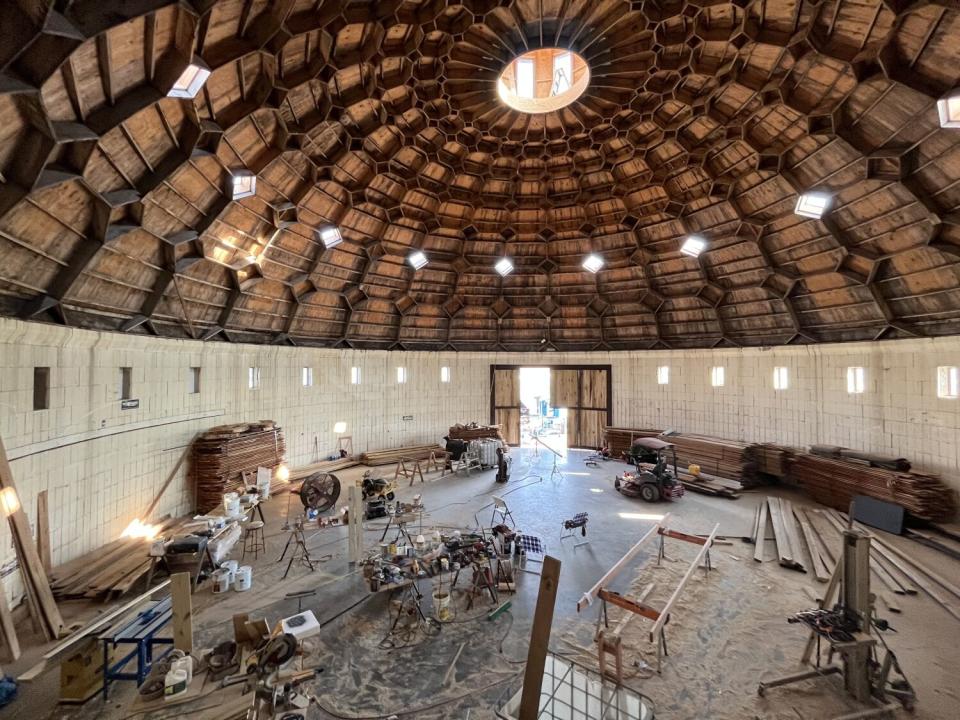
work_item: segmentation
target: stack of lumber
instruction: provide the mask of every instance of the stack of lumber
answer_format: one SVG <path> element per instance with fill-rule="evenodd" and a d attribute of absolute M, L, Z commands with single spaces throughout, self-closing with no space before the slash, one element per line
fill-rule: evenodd
<path fill-rule="evenodd" d="M 660 436 L 664 441 L 674 444 L 676 449 L 678 467 L 686 467 L 692 464 L 698 465 L 703 473 L 720 477 L 739 481 L 742 476 L 742 469 L 745 462 L 744 453 L 749 444 L 744 442 L 693 434 L 670 433 Z"/>
<path fill-rule="evenodd" d="M 900 505 L 915 517 L 931 521 L 950 520 L 956 511 L 956 494 L 935 475 L 911 471 L 905 472 L 873 467 L 866 463 L 840 459 L 833 459 L 810 454 L 798 454 L 792 464 L 791 475 L 816 501 L 836 509 L 847 509 L 855 495 L 864 495 Z"/>
<path fill-rule="evenodd" d="M 432 452 L 439 456 L 445 450 L 436 444 L 431 445 L 420 445 L 362 453 L 360 457 L 360 463 L 367 466 L 377 466 L 397 463 L 403 459 L 419 460 L 429 458 Z"/>
<path fill-rule="evenodd" d="M 501 425 L 480 425 L 472 423 L 467 425 L 457 424 L 450 427 L 448 437 L 451 439 L 458 439 L 467 441 L 480 439 L 491 438 L 506 442 L 501 431 Z"/>
<path fill-rule="evenodd" d="M 794 449 L 772 443 L 754 443 L 747 446 L 744 451 L 744 462 L 741 481 L 746 488 L 762 484 L 770 477 L 781 480 L 786 478 L 789 472 L 790 463 L 794 455 Z"/>
<path fill-rule="evenodd" d="M 636 429 L 612 427 L 604 427 L 604 441 L 612 457 L 618 458 L 625 452 L 629 451 L 632 444 L 635 439 L 645 437 L 656 437 L 660 435 L 662 431 L 654 429 Z"/>
<path fill-rule="evenodd" d="M 142 538 L 119 538 L 53 569 L 50 576 L 54 596 L 59 599 L 94 599 L 107 601 L 123 595 L 134 587 L 148 573 L 151 563 L 149 555 L 150 541 Z M 169 520 L 161 525 L 160 534 L 165 536 L 182 535 L 189 532 L 185 526 L 191 519 L 186 518 L 182 520 Z"/>
<path fill-rule="evenodd" d="M 201 512 L 208 512 L 221 503 L 223 494 L 241 488 L 243 483 L 242 473 L 249 472 L 255 473 L 258 467 L 274 469 L 283 462 L 285 447 L 283 432 L 271 420 L 256 423 L 221 426 L 202 434 L 195 440 L 192 450 L 192 473 L 196 486 L 197 509 Z"/>
<path fill-rule="evenodd" d="M 696 476 L 682 469 L 678 466 L 678 478 L 685 488 L 700 493 L 730 499 L 735 499 L 739 498 L 740 483 L 703 473 Z M 638 463 L 641 470 L 652 470 L 655 466 L 649 463 Z"/>
<path fill-rule="evenodd" d="M 302 480 L 317 472 L 335 473 L 336 471 L 354 467 L 360 464 L 360 461 L 351 456 L 343 458 L 316 463 L 301 467 L 290 471 L 289 479 L 291 483 Z"/>

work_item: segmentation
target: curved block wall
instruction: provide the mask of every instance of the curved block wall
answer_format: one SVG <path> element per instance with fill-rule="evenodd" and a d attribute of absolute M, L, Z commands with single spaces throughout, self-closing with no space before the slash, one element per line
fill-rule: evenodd
<path fill-rule="evenodd" d="M 356 452 L 438 440 L 452 422 L 488 421 L 490 364 L 612 364 L 615 425 L 653 426 L 755 441 L 774 441 L 797 446 L 829 443 L 909 457 L 919 468 L 941 472 L 947 481 L 960 489 L 960 401 L 937 398 L 936 367 L 960 364 L 960 338 L 949 338 L 757 349 L 584 353 L 432 353 L 336 350 L 181 341 L 86 331 L 0 318 L 0 428 L 24 507 L 33 522 L 38 492 L 48 490 L 53 564 L 59 564 L 114 538 L 150 503 L 194 435 L 217 424 L 271 418 L 284 427 L 291 465 L 313 462 L 315 438 L 325 455 L 336 448 L 335 422 L 346 422 Z M 186 513 L 193 508 L 182 468 L 159 504 L 155 515 Z M 11 595 L 20 595 L 7 524 L 0 525 L 0 566 Z M 33 379 L 35 366 L 51 367 L 50 409 L 33 411 Z M 140 400 L 138 409 L 120 409 L 119 367 L 133 368 L 133 397 Z M 866 368 L 866 390 L 861 396 L 846 394 L 846 367 Z M 789 367 L 789 389 L 775 392 L 771 379 L 776 365 Z M 717 364 L 726 368 L 726 386 L 717 389 L 710 386 L 710 369 Z M 190 367 L 201 367 L 201 393 L 187 393 Z M 249 367 L 261 367 L 261 388 L 250 391 L 247 381 Z M 670 384 L 657 385 L 656 367 L 670 365 Z M 313 367 L 313 388 L 301 386 L 302 367 Z M 350 385 L 350 367 L 362 368 L 362 384 Z M 408 383 L 396 384 L 396 366 L 408 368 Z M 440 383 L 442 366 L 452 368 L 452 383 Z"/>

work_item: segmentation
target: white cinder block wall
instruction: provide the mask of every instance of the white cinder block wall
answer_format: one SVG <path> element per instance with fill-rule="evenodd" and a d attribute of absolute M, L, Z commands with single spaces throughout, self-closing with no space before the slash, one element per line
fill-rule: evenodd
<path fill-rule="evenodd" d="M 356 452 L 437 440 L 453 422 L 488 421 L 490 364 L 612 364 L 615 425 L 669 428 L 754 441 L 775 441 L 798 446 L 829 443 L 909 457 L 919 468 L 941 472 L 947 481 L 960 489 L 960 401 L 937 398 L 936 367 L 960 364 L 960 338 L 759 349 L 589 353 L 397 353 L 200 343 L 85 331 L 0 318 L 0 430 L 25 509 L 34 523 L 37 493 L 48 490 L 53 562 L 61 563 L 113 539 L 150 503 L 194 435 L 218 424 L 263 419 L 275 419 L 285 430 L 289 462 L 294 466 L 315 461 L 315 440 L 324 456 L 336 450 L 335 422 L 345 422 Z M 180 515 L 192 509 L 183 466 L 154 513 Z M 19 596 L 19 578 L 11 563 L 15 559 L 7 525 L 0 526 L 0 574 L 8 576 L 7 591 Z M 51 367 L 50 410 L 33 411 L 33 368 Z M 120 410 L 119 367 L 133 367 L 133 396 L 141 401 L 138 410 Z M 866 368 L 866 393 L 846 394 L 846 367 Z M 773 367 L 789 367 L 789 389 L 773 390 Z M 188 394 L 188 368 L 201 367 L 201 393 Z M 712 366 L 725 366 L 726 386 L 714 389 L 709 382 Z M 248 367 L 261 367 L 261 388 L 247 388 Z M 656 368 L 670 365 L 670 384 L 657 385 Z M 301 385 L 301 368 L 313 367 L 314 387 Z M 350 385 L 350 367 L 362 369 L 362 384 Z M 396 366 L 407 367 L 408 383 L 396 384 Z M 440 383 L 442 366 L 452 368 L 452 383 Z"/>

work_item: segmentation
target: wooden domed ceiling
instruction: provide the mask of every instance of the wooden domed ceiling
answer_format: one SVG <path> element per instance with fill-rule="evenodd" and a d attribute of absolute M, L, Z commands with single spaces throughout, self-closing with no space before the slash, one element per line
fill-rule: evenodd
<path fill-rule="evenodd" d="M 374 1 L 236 0 L 221 1 L 14 0 L 0 9 L 0 311 L 20 317 L 164 336 L 353 347 L 427 349 L 603 349 L 782 344 L 960 333 L 960 129 L 940 129 L 935 100 L 960 86 L 960 9 L 956 0 L 657 0 Z M 514 56 L 539 47 L 569 47 L 588 61 L 591 83 L 577 102 L 540 116 L 512 111 L 497 99 L 497 78 Z M 212 72 L 194 99 L 167 95 L 190 62 Z M 798 194 L 812 189 L 832 194 L 830 210 L 819 220 L 794 214 Z M 255 174 L 255 194 L 234 200 L 232 175 Z M 699 258 L 678 252 L 690 233 L 709 243 Z M 317 231 L 337 227 L 344 241 L 327 250 Z M 597 274 L 580 266 L 591 252 L 605 261 Z M 502 278 L 493 267 L 503 256 L 512 259 L 514 271 Z M 418 271 L 405 261 L 418 248 L 429 262 Z"/>

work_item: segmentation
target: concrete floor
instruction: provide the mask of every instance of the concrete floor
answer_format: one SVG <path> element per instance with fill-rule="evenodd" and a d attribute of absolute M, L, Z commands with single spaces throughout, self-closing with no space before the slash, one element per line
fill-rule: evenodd
<path fill-rule="evenodd" d="M 844 698 L 838 678 L 822 679 L 756 696 L 759 680 L 794 671 L 806 637 L 800 627 L 786 624 L 788 614 L 814 606 L 810 592 L 823 588 L 812 577 L 778 567 L 772 542 L 768 542 L 767 563 L 753 562 L 753 547 L 737 539 L 749 533 L 755 507 L 765 493 L 746 493 L 736 502 L 688 493 L 679 502 L 650 505 L 618 495 L 613 488 L 613 476 L 626 466 L 612 461 L 595 471 L 583 465 L 584 452 L 574 451 L 559 465 L 565 476 L 551 478 L 552 457 L 535 457 L 527 450 L 517 451 L 509 485 L 496 485 L 491 472 L 433 480 L 399 491 L 400 500 L 421 492 L 425 502 L 424 531 L 434 526 L 473 527 L 475 513 L 487 524 L 491 493 L 504 496 L 523 531 L 540 535 L 563 565 L 551 642 L 552 650 L 596 668 L 591 641 L 597 616 L 595 607 L 578 616 L 575 602 L 653 523 L 647 516 L 671 512 L 675 529 L 706 534 L 716 523 L 732 544 L 717 545 L 712 552 L 713 572 L 693 575 L 666 630 L 670 654 L 659 676 L 650 669 L 656 662 L 647 619 L 633 619 L 623 632 L 629 686 L 652 698 L 658 718 L 736 720 L 747 718 L 828 718 L 858 708 Z M 231 614 L 242 612 L 274 622 L 297 611 L 297 602 L 283 597 L 297 590 L 316 589 L 318 595 L 303 602 L 325 626 L 321 635 L 307 642 L 305 665 L 325 668 L 311 686 L 319 701 L 310 709 L 310 718 L 472 718 L 495 718 L 494 710 L 519 688 L 538 584 L 539 564 L 529 561 L 520 576 L 512 610 L 490 623 L 485 618 L 493 603 L 481 600 L 468 612 L 465 598 L 455 598 L 455 618 L 434 638 L 415 633 L 388 646 L 388 597 L 382 593 L 372 597 L 363 579 L 347 565 L 346 528 L 331 528 L 308 536 L 312 557 L 322 560 L 316 572 L 296 567 L 285 582 L 280 580 L 286 565 L 274 562 L 287 537 L 282 528 L 288 499 L 281 495 L 267 503 L 269 554 L 255 563 L 253 592 L 213 595 L 207 583 L 194 595 L 195 646 L 206 647 L 232 636 Z M 900 598 L 904 614 L 888 616 L 899 632 L 887 637 L 919 695 L 916 719 L 957 718 L 956 668 L 960 666 L 960 625 L 925 596 Z M 1 718 L 126 718 L 133 691 L 130 683 L 119 684 L 106 705 L 98 698 L 79 708 L 55 707 L 57 670 L 21 688 L 21 698 L 0 713 Z M 664 602 L 698 548 L 668 540 L 666 563 L 654 566 L 655 544 L 641 553 L 613 586 L 627 595 L 652 582 L 656 583 L 648 603 L 657 608 Z M 561 520 L 583 511 L 590 513 L 589 544 L 574 549 L 575 540 L 559 541 Z M 221 702 L 215 693 L 189 705 L 133 716 L 140 720 L 188 717 Z M 899 543 L 946 574 L 957 571 L 941 556 L 920 545 Z M 378 542 L 384 521 L 370 521 L 364 537 L 368 547 Z M 360 475 L 364 467 L 337 473 L 346 482 Z M 444 677 L 461 644 L 463 648 L 450 679 Z M 301 509 L 297 498 L 289 505 L 294 515 Z"/>

